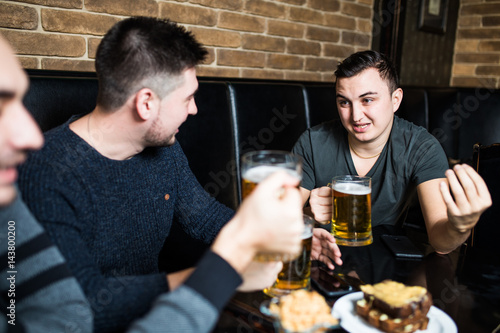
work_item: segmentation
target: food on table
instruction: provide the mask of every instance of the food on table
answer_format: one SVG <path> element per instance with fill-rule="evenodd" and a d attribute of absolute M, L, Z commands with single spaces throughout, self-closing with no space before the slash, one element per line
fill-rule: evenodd
<path fill-rule="evenodd" d="M 272 303 L 270 307 L 271 312 L 277 314 L 280 318 L 282 327 L 288 331 L 297 332 L 305 331 L 312 328 L 313 326 L 322 324 L 324 327 L 333 326 L 338 324 L 338 319 L 331 316 L 331 308 L 326 302 L 323 296 L 315 291 L 298 290 L 280 298 L 279 304 Z"/>
<path fill-rule="evenodd" d="M 364 297 L 356 303 L 356 312 L 372 325 L 385 332 L 392 333 L 397 333 L 401 332 L 408 333 L 426 329 L 429 321 L 427 314 L 432 304 L 432 298 L 429 292 L 425 288 L 418 286 L 407 286 L 401 283 L 389 280 L 384 281 L 373 285 L 365 285 L 361 286 Z"/>

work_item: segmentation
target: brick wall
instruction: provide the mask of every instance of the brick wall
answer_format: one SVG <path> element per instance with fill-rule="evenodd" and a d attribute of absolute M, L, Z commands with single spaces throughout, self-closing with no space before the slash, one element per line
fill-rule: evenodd
<path fill-rule="evenodd" d="M 477 87 L 500 88 L 500 1 L 496 0 L 461 0 L 456 38 L 454 62 L 451 83 L 452 86 L 463 87 Z"/>
<path fill-rule="evenodd" d="M 373 0 L 152 0 L 19 0 L 15 1 L 0 1 L 0 32 L 11 42 L 25 68 L 80 71 L 94 71 L 94 58 L 100 39 L 114 23 L 128 16 L 140 15 L 169 18 L 186 26 L 209 50 L 208 60 L 197 70 L 200 76 L 258 78 L 319 81 L 331 81 L 337 62 L 353 52 L 371 48 Z"/>

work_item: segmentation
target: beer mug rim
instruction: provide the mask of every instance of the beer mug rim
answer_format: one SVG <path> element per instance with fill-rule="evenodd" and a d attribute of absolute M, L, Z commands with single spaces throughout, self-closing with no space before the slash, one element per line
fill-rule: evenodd
<path fill-rule="evenodd" d="M 251 158 L 256 155 L 261 155 L 266 156 L 275 155 L 288 156 L 294 159 L 293 162 L 300 164 L 302 163 L 302 159 L 300 155 L 295 154 L 289 151 L 279 150 L 255 150 L 257 151 L 252 151 L 244 153 L 241 158 L 242 162 L 252 162 L 257 163 L 257 161 L 252 161 Z"/>
<path fill-rule="evenodd" d="M 334 181 L 369 181 L 371 185 L 371 177 L 367 176 L 349 175 L 340 175 L 332 178 L 332 185 Z"/>

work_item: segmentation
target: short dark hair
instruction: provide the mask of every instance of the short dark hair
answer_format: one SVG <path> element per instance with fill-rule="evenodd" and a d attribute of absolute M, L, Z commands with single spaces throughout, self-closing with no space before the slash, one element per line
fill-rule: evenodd
<path fill-rule="evenodd" d="M 206 49 L 183 27 L 169 20 L 147 17 L 131 17 L 116 23 L 108 32 L 102 40 L 97 51 L 95 64 L 99 83 L 99 89 L 97 104 L 108 110 L 113 110 L 123 105 L 130 96 L 146 86 L 151 89 L 162 98 L 166 96 L 172 87 L 172 81 L 179 77 L 185 69 L 191 68 L 202 62 L 207 54 Z"/>
<path fill-rule="evenodd" d="M 395 67 L 391 60 L 383 54 L 376 51 L 368 50 L 355 53 L 346 58 L 345 60 L 339 63 L 336 71 L 335 72 L 336 79 L 343 78 L 350 78 L 369 68 L 374 68 L 378 70 L 381 78 L 387 81 L 390 93 L 394 92 L 399 86 L 399 78 Z"/>

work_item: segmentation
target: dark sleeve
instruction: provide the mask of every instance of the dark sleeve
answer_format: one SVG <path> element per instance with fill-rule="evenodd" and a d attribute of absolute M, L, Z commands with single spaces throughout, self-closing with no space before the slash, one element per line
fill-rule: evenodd
<path fill-rule="evenodd" d="M 209 244 L 214 240 L 220 230 L 234 215 L 234 211 L 216 200 L 205 191 L 197 180 L 189 167 L 187 159 L 178 143 L 172 148 L 175 148 L 175 157 L 178 174 L 178 201 L 175 208 L 175 213 L 184 231 L 192 237 Z"/>
<path fill-rule="evenodd" d="M 212 303 L 215 308 L 219 311 L 221 311 L 227 302 L 232 296 L 235 290 L 242 282 L 241 278 L 231 265 L 218 255 L 211 251 L 207 251 L 206 253 L 198 264 L 195 271 L 187 280 L 185 285 L 196 291 Z"/>
<path fill-rule="evenodd" d="M 315 188 L 316 178 L 315 180 L 314 163 L 312 152 L 311 132 L 308 128 L 299 138 L 292 149 L 292 153 L 296 154 L 302 157 L 303 166 L 302 173 L 302 180 L 300 186 L 306 189 L 311 190 Z"/>
<path fill-rule="evenodd" d="M 240 277 L 228 263 L 215 253 L 208 251 L 202 258 L 194 272 L 183 285 L 171 292 L 158 297 L 151 311 L 143 318 L 135 322 L 127 332 L 129 333 L 158 331 L 165 332 L 196 332 L 200 333 L 211 332 L 224 306 L 234 294 L 236 288 L 242 281 Z"/>
<path fill-rule="evenodd" d="M 422 137 L 418 141 L 420 144 L 411 158 L 409 163 L 413 169 L 414 180 L 417 185 L 432 179 L 445 178 L 445 172 L 449 167 L 445 152 L 435 137 L 426 132 L 422 132 Z"/>

